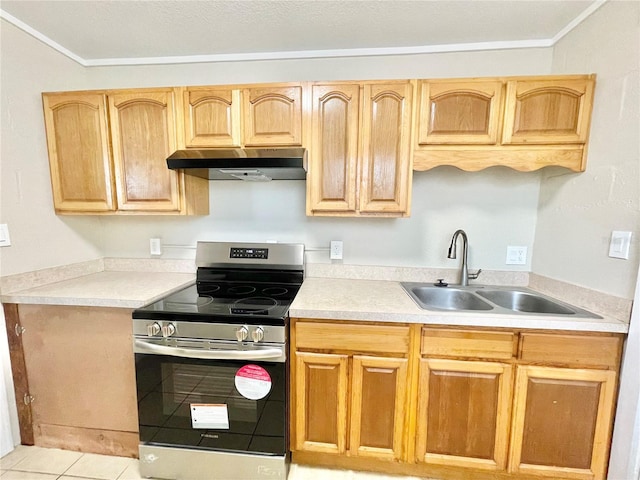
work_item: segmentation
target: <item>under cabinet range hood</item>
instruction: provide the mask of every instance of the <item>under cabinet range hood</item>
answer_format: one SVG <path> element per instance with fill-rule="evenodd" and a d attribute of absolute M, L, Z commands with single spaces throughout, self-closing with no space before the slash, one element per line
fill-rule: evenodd
<path fill-rule="evenodd" d="M 298 180 L 306 178 L 307 160 L 307 151 L 303 148 L 230 148 L 228 149 L 192 149 L 178 150 L 168 157 L 167 164 L 169 169 L 181 169 L 187 174 L 213 180 L 233 180 L 256 181 L 283 180 Z"/>

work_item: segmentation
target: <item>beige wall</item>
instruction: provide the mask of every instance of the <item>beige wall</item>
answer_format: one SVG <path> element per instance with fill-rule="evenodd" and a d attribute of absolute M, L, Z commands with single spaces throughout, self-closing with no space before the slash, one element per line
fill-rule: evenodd
<path fill-rule="evenodd" d="M 53 214 L 40 97 L 42 91 L 150 86 L 336 79 L 451 77 L 548 73 L 551 65 L 551 49 L 538 49 L 408 56 L 128 67 L 82 68 L 2 21 L 3 118 L 2 127 L 2 222 L 9 223 L 14 245 L 2 250 L 2 275 L 12 274 L 104 256 L 148 257 L 148 238 L 159 235 L 165 243 L 193 245 L 197 239 L 300 241 L 311 247 L 326 247 L 331 239 L 344 240 L 345 263 L 457 267 L 459 262 L 445 258 L 448 242 L 456 228 L 466 228 L 471 242 L 470 256 L 471 268 L 504 269 L 505 248 L 509 244 L 533 246 L 540 174 L 522 174 L 502 168 L 471 174 L 450 167 L 415 174 L 412 217 L 407 219 L 351 219 L 309 218 L 304 215 L 305 182 L 286 181 L 255 185 L 243 183 L 211 182 L 211 215 L 201 218 L 142 217 L 128 218 L 57 217 Z M 193 256 L 192 249 L 165 249 L 165 257 Z M 328 253 L 311 253 L 307 261 L 328 262 Z M 17 119 L 4 102 L 17 105 L 24 114 Z M 21 192 L 15 187 L 15 172 L 21 172 Z M 529 270 L 529 265 L 515 268 Z"/>
<path fill-rule="evenodd" d="M 587 171 L 578 175 L 564 175 L 558 171 L 547 171 L 542 182 L 538 212 L 533 269 L 536 273 L 632 299 L 640 258 L 640 3 L 615 1 L 607 3 L 555 46 L 553 60 L 553 72 L 560 74 L 575 72 L 597 72 L 597 81 Z M 613 230 L 633 231 L 630 260 L 623 260 L 608 257 L 610 235 Z"/>
<path fill-rule="evenodd" d="M 2 19 L 0 23 L 0 104 L 1 108 L 0 185 L 0 223 L 8 223 L 12 245 L 0 248 L 0 274 L 5 275 L 98 258 L 102 256 L 101 228 L 98 220 L 91 218 L 80 219 L 56 217 L 53 210 L 40 92 L 47 90 L 68 90 L 86 88 L 87 73 L 84 68 L 47 47 Z"/>

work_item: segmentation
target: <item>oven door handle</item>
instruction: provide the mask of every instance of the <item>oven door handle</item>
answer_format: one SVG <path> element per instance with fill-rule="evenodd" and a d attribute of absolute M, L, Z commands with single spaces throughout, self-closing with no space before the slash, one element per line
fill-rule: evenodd
<path fill-rule="evenodd" d="M 246 360 L 259 359 L 275 359 L 283 356 L 283 350 L 279 348 L 269 348 L 257 350 L 208 350 L 192 349 L 153 344 L 139 339 L 135 339 L 135 353 L 146 353 L 166 355 L 180 357 L 202 359 L 219 359 L 223 360 L 228 359 Z"/>

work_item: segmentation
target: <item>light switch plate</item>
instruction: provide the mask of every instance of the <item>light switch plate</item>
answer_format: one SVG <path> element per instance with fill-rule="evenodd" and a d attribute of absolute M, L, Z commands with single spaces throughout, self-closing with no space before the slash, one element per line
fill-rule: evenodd
<path fill-rule="evenodd" d="M 161 239 L 159 238 L 150 238 L 150 254 L 158 256 L 162 254 L 161 243 Z"/>
<path fill-rule="evenodd" d="M 625 259 L 629 259 L 629 252 L 632 234 L 632 232 L 626 231 L 613 231 L 611 237 L 609 252 L 609 257 L 616 258 Z"/>
<path fill-rule="evenodd" d="M 0 224 L 0 247 L 4 247 L 12 245 L 11 244 L 11 242 L 7 224 Z"/>

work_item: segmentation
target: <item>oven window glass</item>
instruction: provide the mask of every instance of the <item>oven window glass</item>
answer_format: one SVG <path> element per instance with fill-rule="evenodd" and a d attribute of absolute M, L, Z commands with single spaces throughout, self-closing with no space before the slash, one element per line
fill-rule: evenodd
<path fill-rule="evenodd" d="M 204 448 L 229 451 L 284 455 L 286 451 L 286 363 L 280 363 L 202 360 L 147 354 L 136 354 L 136 371 L 140 436 L 141 442 L 147 444 Z M 236 389 L 235 378 L 238 371 L 247 364 L 256 365 L 266 370 L 271 380 L 271 389 L 263 398 L 252 400 L 244 396 Z M 228 419 L 228 428 L 194 428 L 192 420 L 192 405 L 203 407 L 199 411 L 216 412 L 216 421 L 225 415 Z M 196 417 L 196 423 L 203 417 Z"/>

